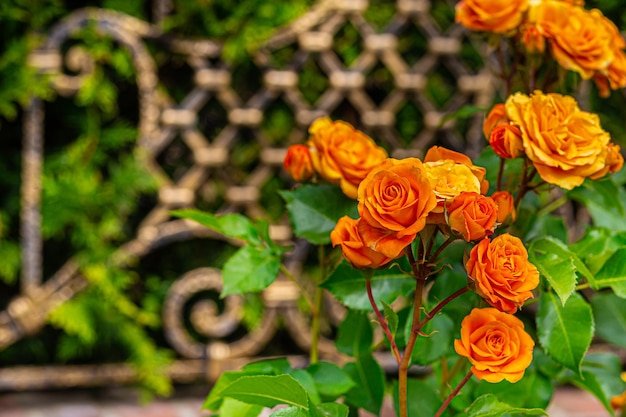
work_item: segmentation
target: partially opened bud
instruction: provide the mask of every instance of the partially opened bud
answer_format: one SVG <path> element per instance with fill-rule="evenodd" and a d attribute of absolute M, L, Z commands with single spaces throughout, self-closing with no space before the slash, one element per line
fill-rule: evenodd
<path fill-rule="evenodd" d="M 521 132 L 518 127 L 508 124 L 502 124 L 496 126 L 491 132 L 489 139 L 489 143 L 496 154 L 502 158 L 509 159 L 515 158 L 523 153 L 523 148 Z"/>
<path fill-rule="evenodd" d="M 492 130 L 498 125 L 505 124 L 509 124 L 509 120 L 507 117 L 504 104 L 501 103 L 494 105 L 494 106 L 489 113 L 485 119 L 483 123 L 483 133 L 485 138 L 489 139 Z"/>
<path fill-rule="evenodd" d="M 481 239 L 493 233 L 498 213 L 496 204 L 493 199 L 474 192 L 463 192 L 456 196 L 448 208 L 448 223 L 451 229 L 461 234 L 466 241 L 471 241 Z"/>
<path fill-rule="evenodd" d="M 294 145 L 289 147 L 283 162 L 284 167 L 288 174 L 296 181 L 301 182 L 305 182 L 311 179 L 314 175 L 314 171 L 310 152 L 307 146 L 302 144 Z"/>
<path fill-rule="evenodd" d="M 494 193 L 491 197 L 495 202 L 498 208 L 498 212 L 497 219 L 498 223 L 503 223 L 510 215 L 513 222 L 516 220 L 516 214 L 514 204 L 514 198 L 509 192 L 505 191 L 499 191 Z"/>

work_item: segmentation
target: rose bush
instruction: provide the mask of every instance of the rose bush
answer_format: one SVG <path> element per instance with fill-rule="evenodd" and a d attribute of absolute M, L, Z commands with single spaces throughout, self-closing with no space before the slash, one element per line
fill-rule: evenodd
<path fill-rule="evenodd" d="M 297 241 L 317 246 L 317 264 L 301 274 L 280 263 L 291 248 L 271 241 L 267 223 L 244 218 L 177 212 L 244 243 L 233 259 L 251 264 L 224 267 L 225 294 L 264 290 L 280 275 L 300 287 L 303 306 L 311 314 L 310 365 L 296 370 L 287 360 L 271 359 L 222 376 L 207 399 L 206 408 L 231 416 L 234 410 L 256 417 L 264 407 L 287 406 L 273 411 L 272 417 L 348 417 L 362 409 L 378 415 L 389 386 L 398 416 L 425 416 L 544 415 L 556 383 L 572 383 L 593 393 L 609 412 L 623 407 L 624 382 L 620 380 L 621 363 L 617 355 L 588 353 L 596 337 L 626 348 L 626 283 L 626 198 L 622 151 L 594 112 L 584 111 L 565 90 L 573 80 L 594 80 L 600 95 L 625 86 L 623 43 L 614 25 L 598 11 L 585 9 L 582 1 L 461 0 L 456 7 L 456 21 L 470 29 L 485 33 L 499 58 L 494 72 L 502 82 L 504 102 L 487 109 L 483 127 L 485 149 L 478 159 L 438 145 L 416 152 L 419 157 L 392 158 L 367 135 L 350 124 L 325 117 L 312 122 L 306 144 L 293 144 L 287 151 L 283 166 L 294 182 L 292 190 L 282 192 Z M 325 289 L 348 311 L 336 330 L 322 321 Z M 345 362 L 344 366 L 320 360 L 319 342 L 324 326 L 336 339 L 335 348 Z M 581 235 L 573 233 L 581 223 L 558 212 L 564 204 L 570 213 L 582 205 L 593 221 Z M 377 356 L 386 353 L 396 375 L 389 385 Z M 408 371 L 415 363 L 429 370 L 418 378 Z M 569 80 L 555 77 L 569 70 Z"/>

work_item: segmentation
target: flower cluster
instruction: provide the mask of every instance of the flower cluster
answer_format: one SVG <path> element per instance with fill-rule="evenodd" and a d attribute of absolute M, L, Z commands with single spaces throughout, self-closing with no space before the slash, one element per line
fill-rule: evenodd
<path fill-rule="evenodd" d="M 284 166 L 287 172 L 297 181 L 307 181 L 312 179 L 316 174 L 330 183 L 338 184 L 346 195 L 352 198 L 356 198 L 358 185 L 363 180 L 370 170 L 387 158 L 387 154 L 385 150 L 377 145 L 372 139 L 348 123 L 341 121 L 332 121 L 327 116 L 316 120 L 308 129 L 311 135 L 306 145 L 295 145 L 290 147 L 284 161 Z"/>
<path fill-rule="evenodd" d="M 502 158 L 514 158 L 525 155 L 545 182 L 567 189 L 571 189 L 582 184 L 585 178 L 596 179 L 621 170 L 624 161 L 618 145 L 611 142 L 610 135 L 601 127 L 598 115 L 581 110 L 573 97 L 552 93 L 545 94 L 539 90 L 529 95 L 518 93 L 509 96 L 505 103 L 494 106 L 484 122 L 483 131 L 495 153 Z"/>
<path fill-rule="evenodd" d="M 494 237 L 498 226 L 516 217 L 513 196 L 504 190 L 489 196 L 485 169 L 475 165 L 468 156 L 436 145 L 427 151 L 423 159 L 413 158 L 395 159 L 386 157 L 373 165 L 358 184 L 356 191 L 358 218 L 341 217 L 330 235 L 332 246 L 341 248 L 344 257 L 357 269 L 383 267 L 393 260 L 404 255 L 416 239 L 441 233 L 449 242 L 459 239 L 474 244 L 466 263 L 469 284 L 492 308 L 476 310 L 464 321 L 462 339 L 456 345 L 458 354 L 469 357 L 473 365 L 472 371 L 478 378 L 493 382 L 505 379 L 514 382 L 521 377 L 532 356 L 532 339 L 524 332 L 522 323 L 512 315 L 530 298 L 539 281 L 539 272 L 529 261 L 527 253 L 520 239 L 507 233 Z M 361 172 L 365 171 L 365 162 L 371 162 L 386 154 L 370 143 L 371 139 L 345 122 L 332 122 L 324 117 L 312 124 L 307 148 L 311 157 L 301 157 L 303 145 L 293 145 L 287 152 L 285 167 L 295 180 L 312 180 L 315 173 L 326 180 L 340 184 L 345 194 L 353 197 L 352 185 L 356 183 L 355 170 L 330 161 L 359 161 Z M 332 148 L 336 144 L 361 144 L 348 152 Z M 375 152 L 375 157 L 367 157 L 369 152 Z M 474 346 L 483 346 L 479 351 Z"/>
<path fill-rule="evenodd" d="M 456 21 L 469 29 L 481 32 L 500 34 L 514 39 L 517 44 L 523 45 L 529 54 L 543 54 L 547 52 L 564 69 L 578 73 L 584 79 L 593 79 L 603 96 L 607 96 L 611 89 L 626 88 L 626 45 L 616 26 L 597 9 L 590 10 L 584 9 L 582 0 L 542 0 L 538 1 L 520 0 L 461 0 L 456 7 Z"/>

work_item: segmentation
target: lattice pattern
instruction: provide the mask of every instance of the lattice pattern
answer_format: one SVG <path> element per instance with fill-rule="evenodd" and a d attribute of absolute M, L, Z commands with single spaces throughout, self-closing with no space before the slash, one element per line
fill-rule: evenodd
<path fill-rule="evenodd" d="M 277 177 L 286 182 L 280 168 L 287 145 L 306 140 L 309 123 L 324 114 L 348 120 L 374 137 L 396 156 L 422 156 L 426 148 L 436 143 L 475 155 L 482 146 L 479 117 L 462 122 L 443 122 L 443 117 L 467 104 L 487 107 L 495 95 L 491 79 L 477 51 L 482 51 L 482 44 L 473 44 L 460 27 L 451 24 L 451 16 L 441 16 L 442 2 L 423 0 L 399 0 L 391 19 L 380 29 L 367 19 L 368 2 L 364 0 L 323 0 L 293 24 L 281 30 L 255 55 L 259 88 L 243 97 L 232 69 L 222 63 L 219 43 L 165 38 L 157 27 L 111 11 L 89 9 L 78 11 L 53 28 L 45 44 L 32 55 L 31 64 L 52 77 L 56 89 L 63 94 L 75 94 L 91 67 L 89 57 L 78 57 L 79 75 L 64 75 L 62 47 L 67 38 L 88 21 L 131 51 L 138 76 L 140 116 L 137 157 L 160 182 L 156 205 L 140 224 L 136 238 L 121 247 L 112 260 L 123 266 L 129 258 L 141 257 L 166 244 L 196 236 L 216 236 L 185 221 L 171 219 L 169 210 L 184 207 L 210 207 L 219 212 L 240 211 L 254 217 L 272 218 L 263 203 L 263 188 Z M 219 341 L 236 327 L 233 311 L 241 306 L 237 299 L 230 300 L 220 318 L 229 324 L 217 328 L 212 304 L 194 306 L 191 319 L 196 331 L 216 340 L 206 345 L 192 339 L 182 323 L 183 306 L 197 291 L 219 291 L 219 271 L 206 268 L 191 271 L 172 286 L 165 308 L 165 333 L 172 345 L 183 357 L 218 359 L 245 357 L 257 354 L 273 335 L 276 317 L 282 316 L 295 341 L 305 348 L 310 341 L 296 304 L 296 293 L 290 284 L 280 280 L 263 294 L 266 308 L 260 329 L 231 344 Z M 39 197 L 42 154 L 42 103 L 34 101 L 27 113 L 23 181 L 23 262 L 22 293 L 0 315 L 0 348 L 40 329 L 47 312 L 85 287 L 86 283 L 72 260 L 46 281 L 42 278 Z M 183 56 L 193 74 L 193 88 L 178 102 L 157 89 L 159 82 L 156 65 L 144 44 L 145 40 L 161 40 L 170 53 Z M 287 115 L 291 130 L 277 133 L 265 124 L 269 113 L 277 111 Z M 275 239 L 287 240 L 292 237 L 284 215 L 273 223 L 271 233 Z M 0 370 L 0 386 L 7 387 L 16 374 Z M 293 266 L 296 270 L 306 248 L 297 248 Z M 332 344 L 323 340 L 322 352 L 332 353 Z M 165 3 L 159 2 L 158 17 L 168 11 Z M 340 310 L 330 310 L 335 320 L 342 314 Z M 86 378 L 77 378 L 77 384 L 89 384 Z"/>

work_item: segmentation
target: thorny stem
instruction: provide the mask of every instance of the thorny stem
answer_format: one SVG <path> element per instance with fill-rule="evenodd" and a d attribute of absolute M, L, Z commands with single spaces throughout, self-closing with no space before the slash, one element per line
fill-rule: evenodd
<path fill-rule="evenodd" d="M 426 274 L 424 270 L 424 266 L 420 264 L 419 268 L 415 264 L 414 269 L 416 272 L 415 276 L 416 280 L 416 286 L 414 298 L 414 306 L 411 332 L 405 348 L 404 353 L 399 365 L 398 376 L 399 402 L 400 408 L 400 417 L 408 417 L 407 387 L 408 377 L 408 370 L 413 351 L 415 347 L 419 333 L 419 325 L 420 321 L 422 297 L 426 279 Z M 412 252 L 409 248 L 408 252 Z M 412 253 L 410 258 L 413 258 Z"/>
<path fill-rule="evenodd" d="M 563 196 L 553 201 L 552 202 L 541 209 L 537 213 L 539 217 L 550 213 L 559 208 L 569 201 L 566 195 Z"/>
<path fill-rule="evenodd" d="M 504 52 L 502 46 L 502 42 L 501 40 L 496 49 L 496 54 L 500 72 L 500 77 L 505 84 L 505 94 L 508 98 L 511 92 L 510 79 L 510 75 L 506 73 L 505 68 L 506 67 L 505 62 Z"/>
<path fill-rule="evenodd" d="M 529 173 L 529 168 L 528 159 L 524 158 L 523 166 L 522 171 L 522 178 L 520 184 L 520 190 L 514 201 L 514 206 L 517 212 L 519 210 L 519 206 L 523 198 L 527 192 L 533 190 L 537 186 L 529 186 L 530 180 L 531 182 L 537 171 L 533 166 Z"/>
<path fill-rule="evenodd" d="M 382 328 L 390 344 L 392 353 L 398 364 L 401 362 L 400 353 L 398 348 L 394 337 L 391 332 L 387 321 L 380 311 L 377 305 L 373 296 L 371 284 L 371 280 L 366 278 L 366 286 L 368 298 L 371 305 L 377 317 L 378 321 Z"/>
<path fill-rule="evenodd" d="M 323 290 L 318 284 L 323 281 L 326 275 L 327 263 L 325 256 L 324 246 L 320 245 L 318 248 L 318 260 L 321 272 L 319 281 L 317 282 L 311 309 L 311 339 L 310 362 L 312 364 L 317 362 L 319 358 L 319 343 L 321 319 L 321 314 L 323 298 Z"/>
<path fill-rule="evenodd" d="M 435 252 L 430 259 L 432 263 L 433 262 L 436 261 L 438 257 L 444 249 L 457 239 L 457 238 L 452 235 L 450 235 L 450 237 L 445 241 L 442 244 Z"/>
<path fill-rule="evenodd" d="M 445 410 L 453 399 L 470 379 L 472 375 L 471 369 L 452 391 L 445 400 L 441 407 L 439 409 L 433 417 L 439 417 Z"/>
<path fill-rule="evenodd" d="M 497 185 L 496 191 L 501 191 L 502 189 L 502 182 L 505 164 L 505 160 L 504 158 L 500 158 L 499 168 L 497 176 L 497 180 L 496 187 Z"/>
<path fill-rule="evenodd" d="M 312 317 L 311 330 L 311 339 L 310 362 L 312 364 L 316 363 L 319 359 L 319 341 L 320 333 L 321 315 L 323 296 L 323 289 L 318 286 L 315 291 L 314 300 L 314 308 L 311 312 Z"/>
<path fill-rule="evenodd" d="M 451 301 L 469 291 L 469 287 L 465 286 L 456 291 L 437 304 L 432 310 L 426 313 L 426 317 L 420 321 L 418 326 L 418 330 L 421 330 L 425 324 L 429 321 L 444 307 Z"/>

